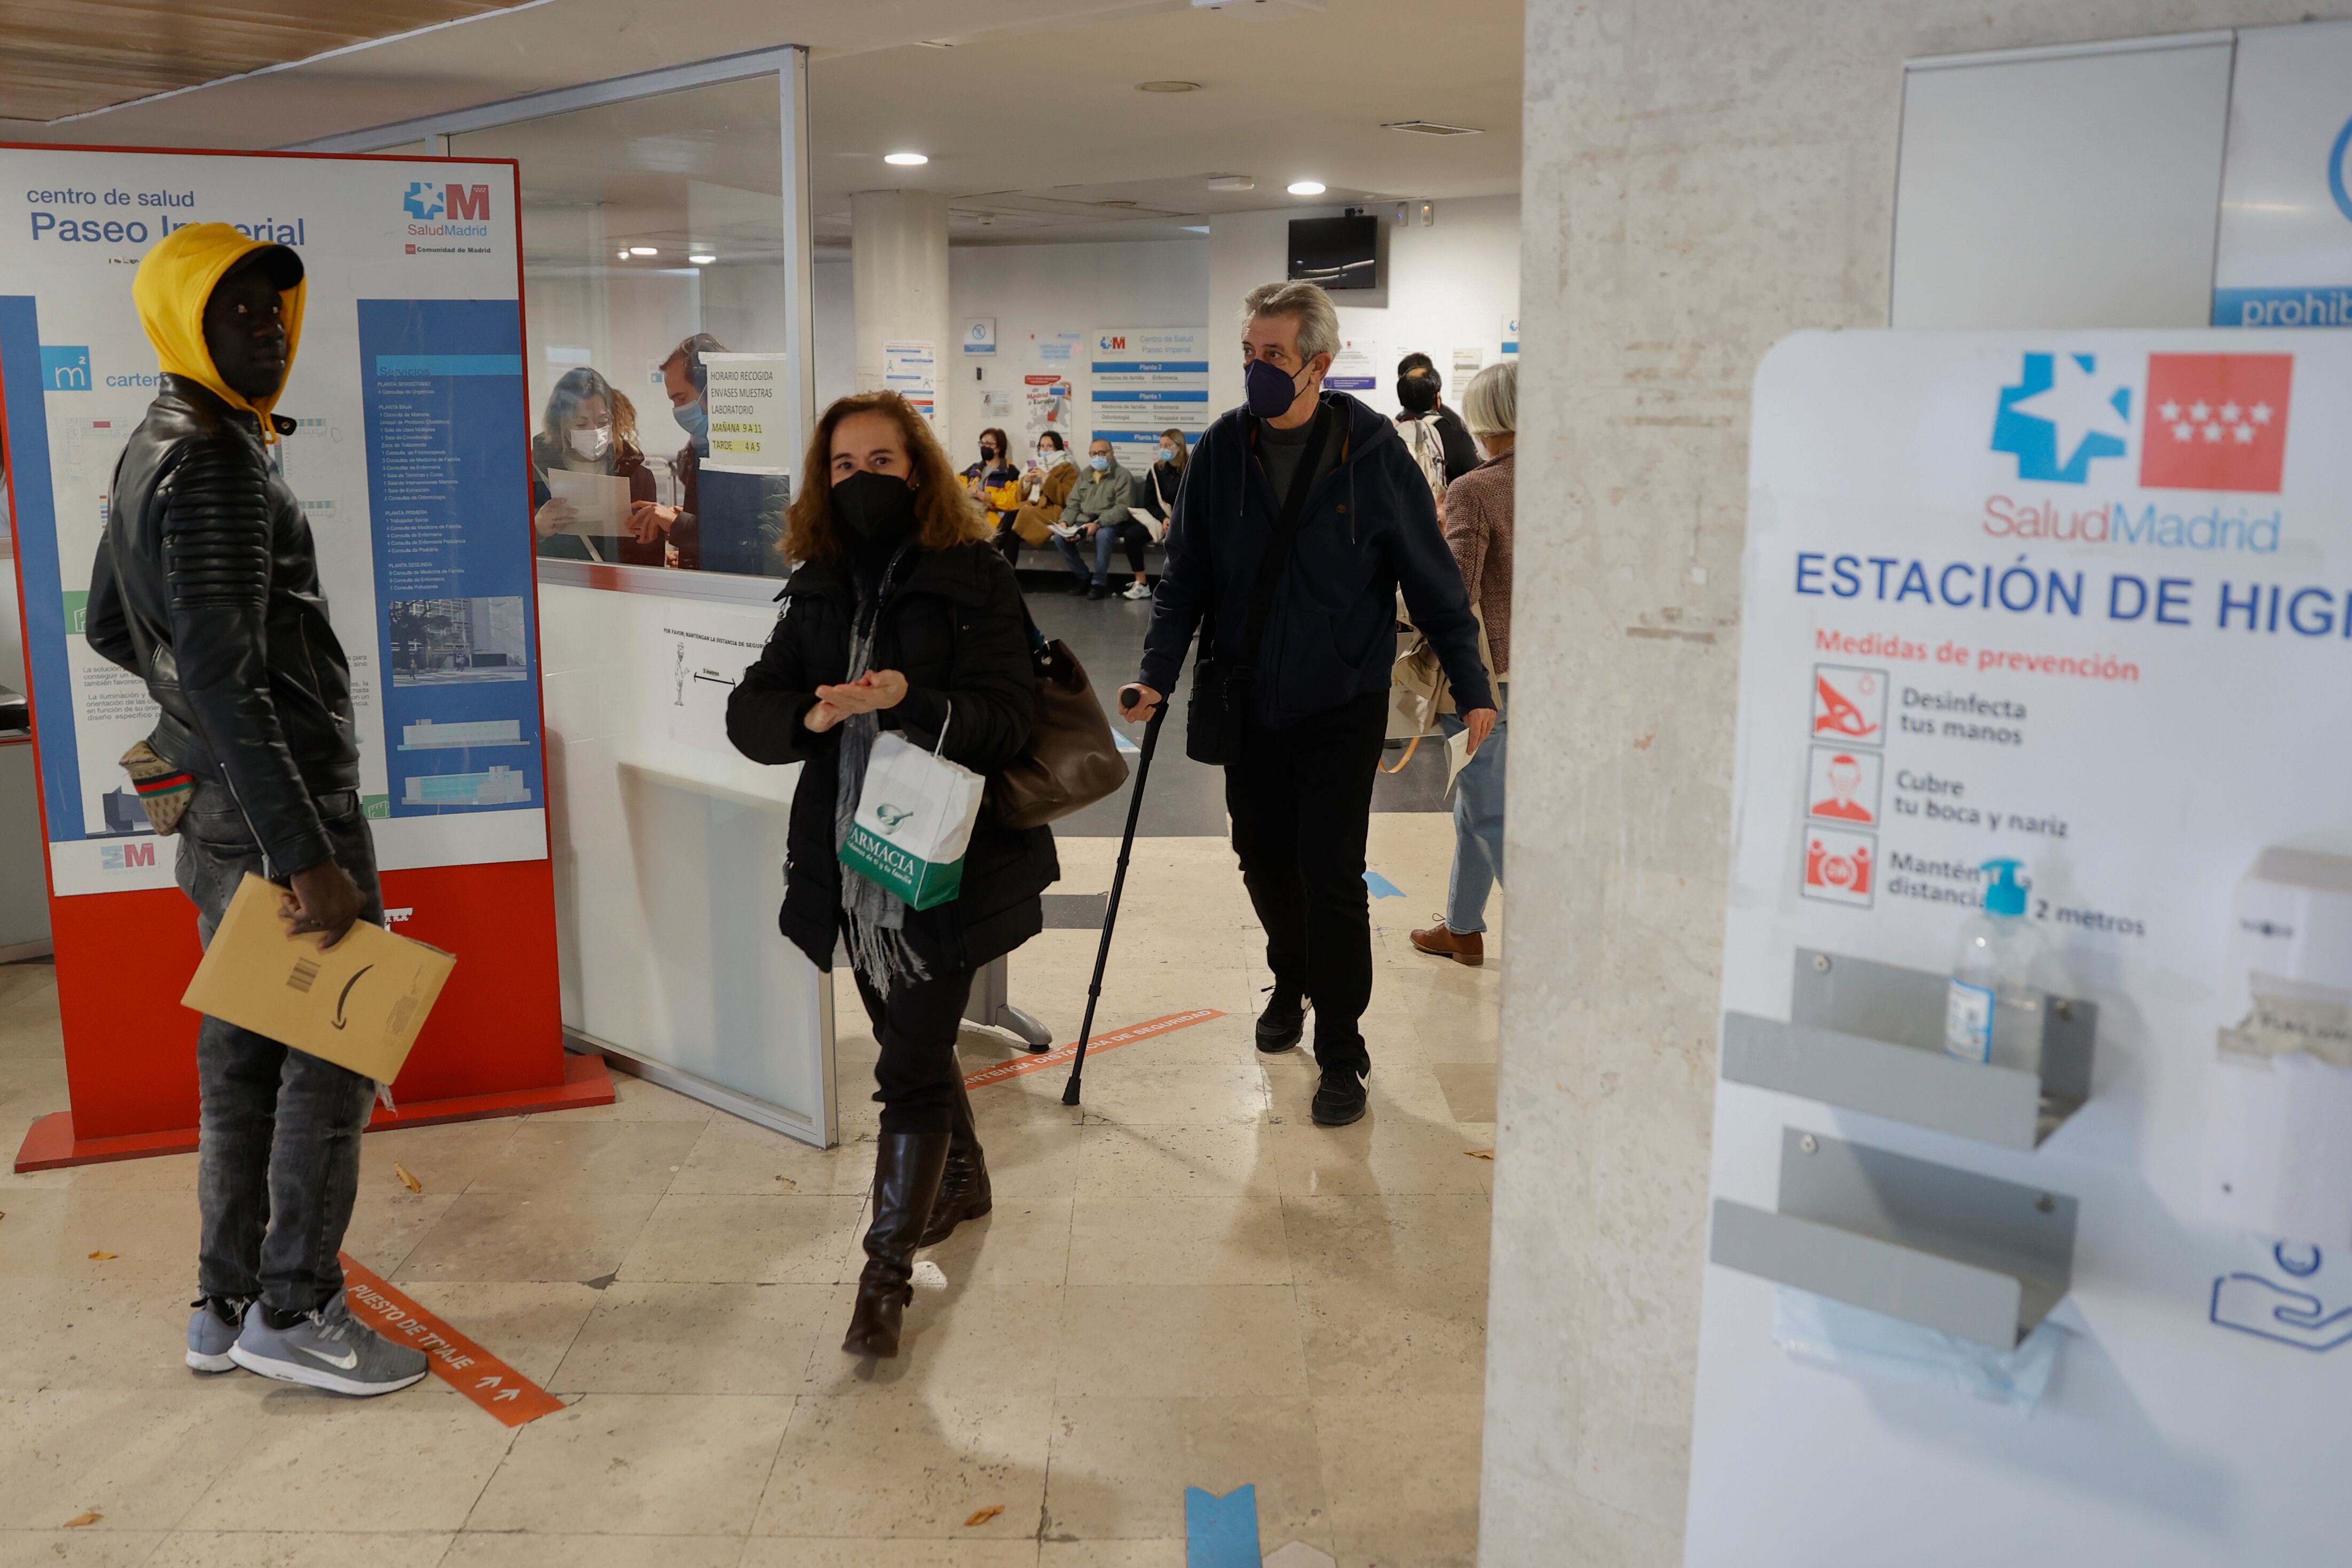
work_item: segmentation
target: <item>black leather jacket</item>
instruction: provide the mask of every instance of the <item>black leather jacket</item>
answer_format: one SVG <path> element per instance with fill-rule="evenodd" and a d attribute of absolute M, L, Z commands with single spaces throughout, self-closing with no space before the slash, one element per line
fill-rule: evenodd
<path fill-rule="evenodd" d="M 110 517 L 92 570 L 86 636 L 95 652 L 142 677 L 163 712 L 150 743 L 163 759 L 230 790 L 278 877 L 308 869 L 332 857 L 313 796 L 359 787 L 359 768 L 346 659 L 329 622 L 310 527 L 297 501 L 270 462 L 257 419 L 188 379 L 168 374 L 115 469 Z"/>

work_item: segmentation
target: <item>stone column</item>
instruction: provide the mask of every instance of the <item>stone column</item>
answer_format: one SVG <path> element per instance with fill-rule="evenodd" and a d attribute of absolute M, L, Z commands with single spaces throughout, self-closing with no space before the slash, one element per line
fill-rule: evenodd
<path fill-rule="evenodd" d="M 852 194 L 852 263 L 856 340 L 856 387 L 862 392 L 884 386 L 884 342 L 910 340 L 932 343 L 940 378 L 945 378 L 957 345 L 950 312 L 948 201 L 941 193 L 911 190 L 858 192 Z M 936 387 L 934 430 L 950 454 L 958 451 L 949 428 L 948 390 L 943 380 Z"/>

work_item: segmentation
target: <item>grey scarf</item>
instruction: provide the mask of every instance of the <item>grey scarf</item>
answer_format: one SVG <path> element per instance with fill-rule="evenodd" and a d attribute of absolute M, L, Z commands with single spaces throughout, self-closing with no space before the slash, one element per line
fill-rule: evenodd
<path fill-rule="evenodd" d="M 837 862 L 848 949 L 855 970 L 886 999 L 899 981 L 929 979 L 929 970 L 903 935 L 907 906 L 899 897 Z M 867 712 L 850 715 L 840 724 L 834 837 L 836 854 L 848 841 L 879 726 L 878 713 Z M 855 617 L 845 684 L 854 683 L 869 672 L 882 607 L 906 550 L 904 547 L 883 571 L 871 612 L 862 601 Z"/>

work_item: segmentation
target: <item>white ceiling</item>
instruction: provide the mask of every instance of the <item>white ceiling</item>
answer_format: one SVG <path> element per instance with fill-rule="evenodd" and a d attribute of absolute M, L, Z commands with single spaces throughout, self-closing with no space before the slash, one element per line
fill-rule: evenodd
<path fill-rule="evenodd" d="M 533 92 L 797 41 L 811 46 L 812 208 L 819 245 L 846 244 L 851 191 L 907 186 L 949 193 L 956 244 L 1178 237 L 1210 213 L 1304 204 L 1282 191 L 1292 179 L 1318 178 L 1330 188 L 1314 205 L 1357 199 L 1429 199 L 1507 193 L 1518 187 L 1522 13 L 1520 0 L 1328 0 L 1328 9 L 1253 18 L 1193 9 L 1183 0 L 545 0 L 533 5 L 57 123 L 0 122 L 0 140 L 182 146 L 279 147 Z M 1381 129 L 1411 118 L 1479 127 L 1484 135 L 1433 138 Z M 1250 193 L 1211 193 L 1204 177 L 1218 172 L 1254 175 Z M 1144 94 L 1135 84 L 1171 78 L 1202 83 L 1195 93 Z M 922 168 L 891 168 L 880 155 L 906 149 L 931 155 Z"/>

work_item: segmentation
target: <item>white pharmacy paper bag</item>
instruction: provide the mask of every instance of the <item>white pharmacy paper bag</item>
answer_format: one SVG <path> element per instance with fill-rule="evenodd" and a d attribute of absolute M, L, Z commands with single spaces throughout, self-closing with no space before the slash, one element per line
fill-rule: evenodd
<path fill-rule="evenodd" d="M 876 737 L 852 828 L 838 854 L 841 863 L 921 911 L 952 899 L 959 891 L 963 858 L 982 803 L 983 776 L 911 744 L 896 732 L 886 731 Z"/>

